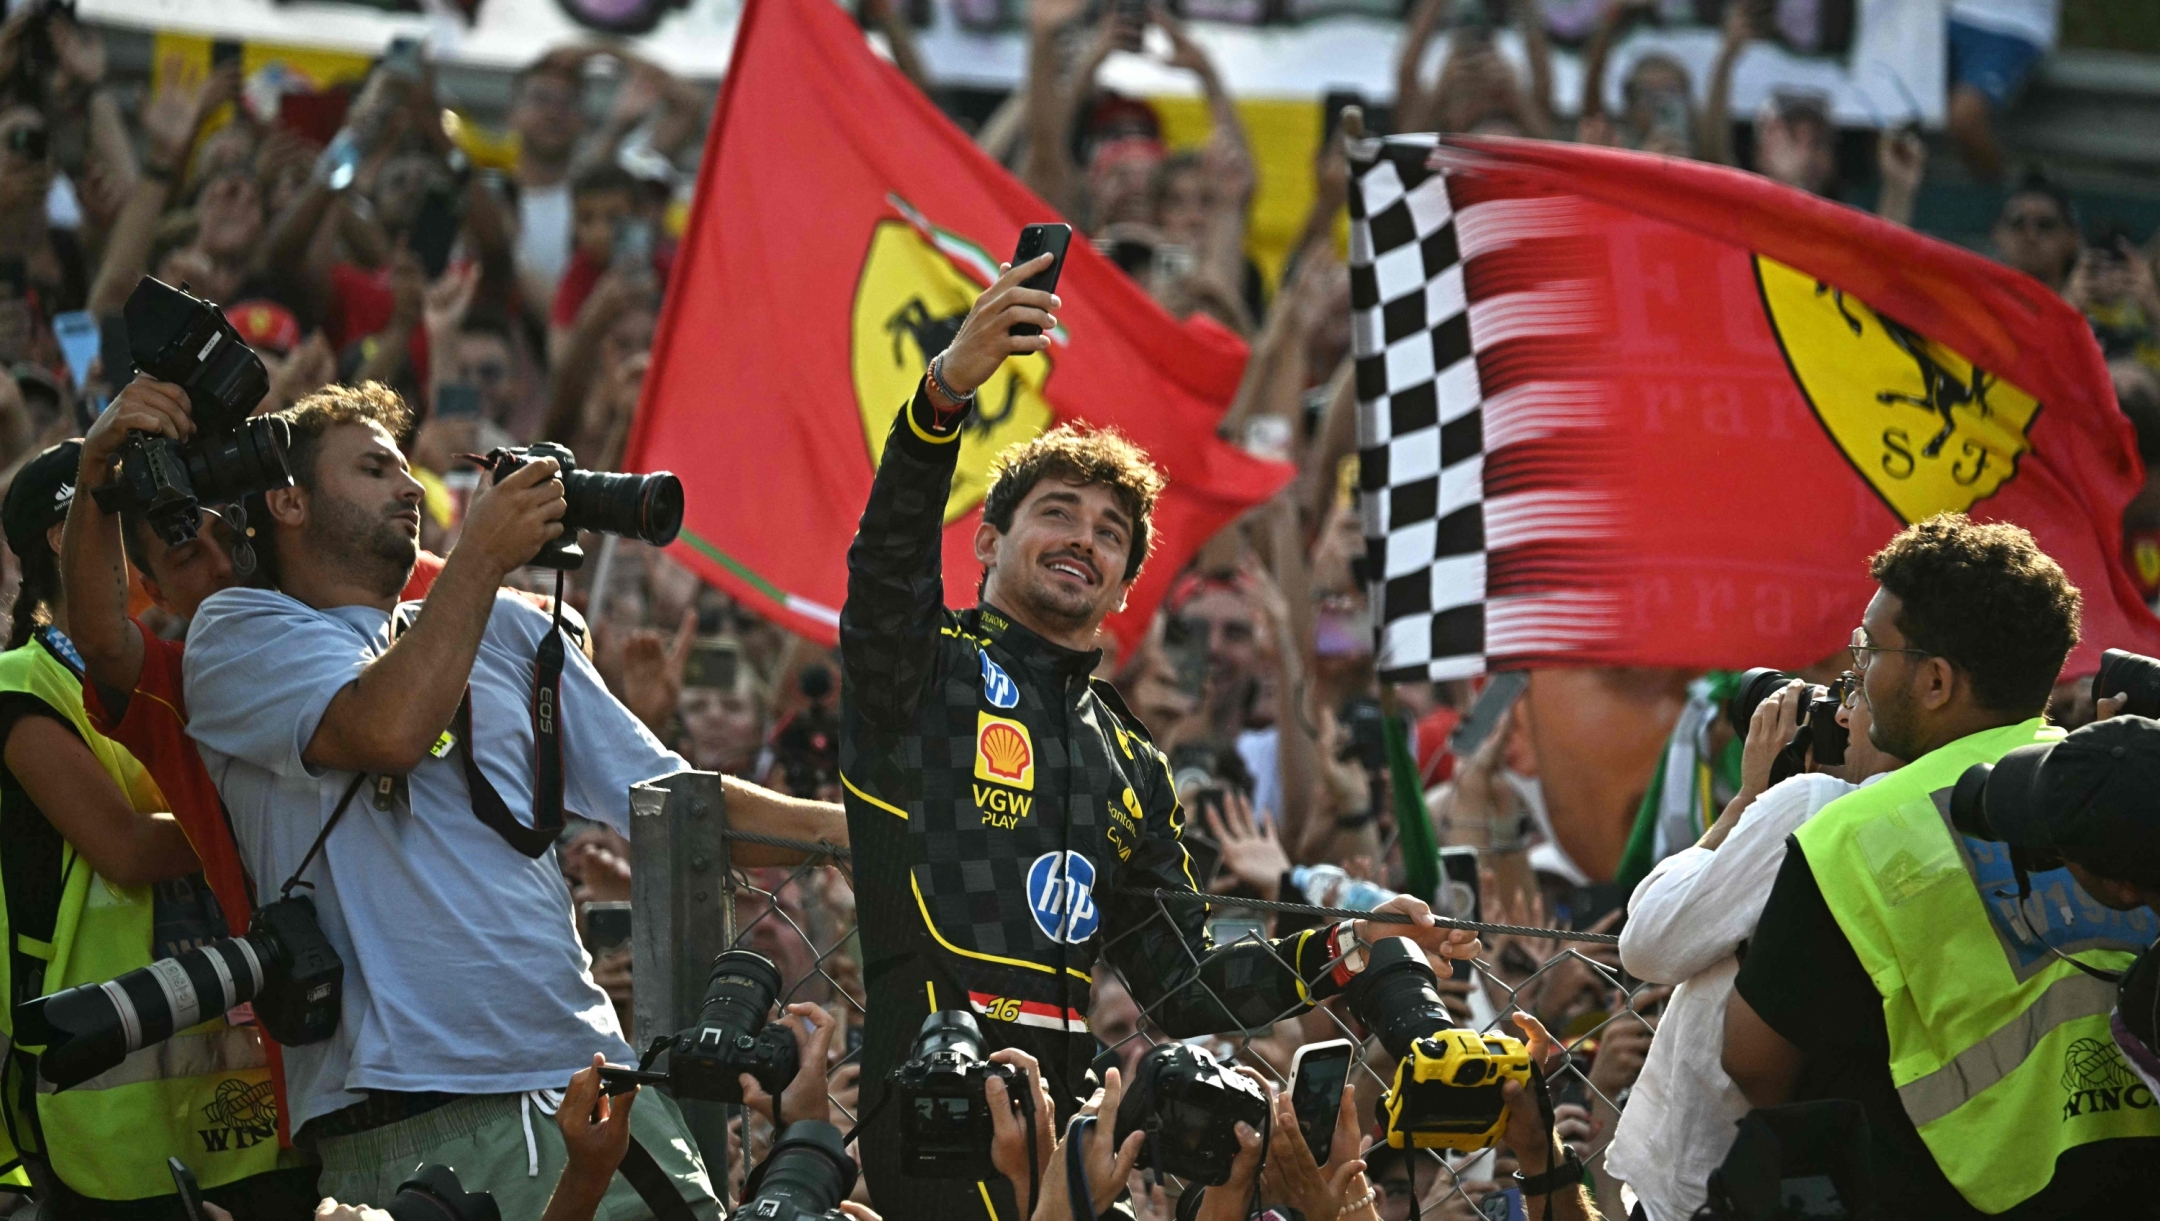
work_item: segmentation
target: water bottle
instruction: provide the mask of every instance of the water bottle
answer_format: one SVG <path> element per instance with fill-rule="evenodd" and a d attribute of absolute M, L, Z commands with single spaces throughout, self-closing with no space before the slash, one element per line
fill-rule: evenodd
<path fill-rule="evenodd" d="M 1348 910 L 1371 911 L 1396 896 L 1394 892 L 1368 881 L 1353 878 L 1341 867 L 1330 864 L 1294 867 L 1291 872 L 1292 884 L 1314 905 Z"/>

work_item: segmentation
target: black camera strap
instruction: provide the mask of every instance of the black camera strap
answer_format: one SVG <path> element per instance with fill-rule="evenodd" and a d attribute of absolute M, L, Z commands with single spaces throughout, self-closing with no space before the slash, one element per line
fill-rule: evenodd
<path fill-rule="evenodd" d="M 681 1195 L 671 1176 L 633 1134 L 617 1169 L 659 1221 L 695 1221 L 695 1213 Z"/>
<path fill-rule="evenodd" d="M 312 890 L 312 884 L 302 882 L 301 877 L 324 846 L 328 837 L 343 816 L 366 777 L 365 771 L 355 774 L 332 813 L 315 839 L 300 864 L 280 887 L 279 896 L 281 900 L 289 897 L 294 889 L 301 886 L 308 886 Z"/>

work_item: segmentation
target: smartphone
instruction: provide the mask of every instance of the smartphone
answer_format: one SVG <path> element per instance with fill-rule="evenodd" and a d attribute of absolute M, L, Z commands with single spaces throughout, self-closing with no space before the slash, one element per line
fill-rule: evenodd
<path fill-rule="evenodd" d="M 213 73 L 229 65 L 236 65 L 241 62 L 244 50 L 243 44 L 237 40 L 219 39 L 212 42 L 210 57 L 210 65 Z"/>
<path fill-rule="evenodd" d="M 1196 265 L 1196 258 L 1191 247 L 1183 245 L 1166 243 L 1154 247 L 1149 269 L 1150 275 L 1162 283 L 1179 280 L 1190 274 Z"/>
<path fill-rule="evenodd" d="M 685 666 L 683 684 L 685 688 L 732 690 L 736 686 L 739 663 L 739 643 L 731 639 L 709 638 L 695 641 Z"/>
<path fill-rule="evenodd" d="M 1478 1204 L 1480 1214 L 1487 1221 L 1528 1221 L 1522 1194 L 1519 1188 L 1510 1187 L 1500 1189 L 1485 1197 Z"/>
<path fill-rule="evenodd" d="M 99 318 L 99 355 L 104 384 L 115 394 L 132 380 L 134 375 L 133 358 L 123 313 L 115 312 Z"/>
<path fill-rule="evenodd" d="M 1482 911 L 1479 850 L 1470 846 L 1441 847 L 1439 854 L 1442 876 L 1442 892 L 1436 907 L 1441 914 L 1457 920 L 1482 921 Z"/>
<path fill-rule="evenodd" d="M 1206 929 L 1212 944 L 1219 947 L 1234 945 L 1244 941 L 1266 942 L 1268 930 L 1267 921 L 1248 915 L 1217 915 L 1206 922 Z"/>
<path fill-rule="evenodd" d="M 1023 282 L 1022 287 L 1047 292 L 1055 292 L 1073 231 L 1071 226 L 1063 223 L 1027 224 L 1021 232 L 1010 264 L 1018 266 L 1048 252 L 1054 256 L 1048 268 Z M 1016 336 L 1041 334 L 1041 327 L 1021 322 L 1009 328 L 1009 334 Z"/>
<path fill-rule="evenodd" d="M 438 387 L 434 407 L 434 418 L 445 420 L 474 419 L 481 414 L 481 392 L 477 386 L 461 383 L 446 383 Z"/>
<path fill-rule="evenodd" d="M 168 1168 L 181 1203 L 182 1212 L 187 1221 L 208 1221 L 208 1215 L 205 1210 L 202 1192 L 197 1177 L 192 1170 L 176 1157 L 168 1157 Z"/>
<path fill-rule="evenodd" d="M 1330 1158 L 1336 1121 L 1356 1049 L 1351 1041 L 1343 1038 L 1301 1046 L 1293 1060 L 1290 1089 L 1292 1105 L 1300 1129 L 1316 1163 L 1325 1166 Z"/>
<path fill-rule="evenodd" d="M 620 217 L 615 220 L 611 253 L 611 265 L 615 270 L 629 273 L 650 272 L 652 263 L 655 238 L 653 223 L 648 219 L 633 217 Z"/>
<path fill-rule="evenodd" d="M 391 41 L 381 62 L 384 69 L 394 75 L 416 82 L 422 77 L 423 63 L 423 41 L 418 38 L 400 35 Z"/>
<path fill-rule="evenodd" d="M 1197 626 L 1184 619 L 1172 617 L 1165 622 L 1163 648 L 1174 674 L 1177 689 L 1196 701 L 1203 697 L 1209 665 L 1209 632 L 1205 626 Z"/>
<path fill-rule="evenodd" d="M 408 233 L 408 245 L 421 262 L 424 273 L 431 281 L 441 276 L 448 265 L 452 249 L 462 224 L 460 194 L 454 186 L 439 184 L 428 189 Z"/>
<path fill-rule="evenodd" d="M 1498 726 L 1502 718 L 1519 700 L 1525 691 L 1529 680 L 1528 671 L 1503 671 L 1491 677 L 1468 713 L 1450 734 L 1448 747 L 1458 760 L 1467 760 L 1486 740 Z"/>
<path fill-rule="evenodd" d="M 632 934 L 632 908 L 629 902 L 616 901 L 596 902 L 584 904 L 584 940 L 588 951 L 595 955 L 620 948 L 630 942 Z"/>
<path fill-rule="evenodd" d="M 55 315 L 51 321 L 53 331 L 74 380 L 74 388 L 79 392 L 85 387 L 93 362 L 99 354 L 101 337 L 99 322 L 87 311 L 71 311 Z"/>

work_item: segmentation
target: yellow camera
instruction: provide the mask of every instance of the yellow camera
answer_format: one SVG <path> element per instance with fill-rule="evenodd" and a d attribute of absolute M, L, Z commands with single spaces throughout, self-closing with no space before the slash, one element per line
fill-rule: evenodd
<path fill-rule="evenodd" d="M 1504 1083 L 1511 1079 L 1531 1088 L 1531 1059 L 1522 1040 L 1453 1027 L 1414 1040 L 1399 1062 L 1393 1082 L 1382 1104 L 1387 1144 L 1395 1148 L 1439 1148 L 1470 1152 L 1486 1149 L 1498 1142 L 1505 1124 Z"/>

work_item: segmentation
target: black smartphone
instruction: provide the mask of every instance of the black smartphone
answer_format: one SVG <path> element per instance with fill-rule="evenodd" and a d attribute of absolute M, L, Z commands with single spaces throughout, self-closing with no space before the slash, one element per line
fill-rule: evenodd
<path fill-rule="evenodd" d="M 1020 287 L 1047 292 L 1055 292 L 1072 235 L 1072 226 L 1062 223 L 1028 224 L 1022 229 L 1010 265 L 1017 267 L 1046 253 L 1054 256 L 1048 268 L 1025 280 Z M 1009 328 L 1009 334 L 1016 336 L 1041 334 L 1041 327 L 1021 322 Z"/>
<path fill-rule="evenodd" d="M 481 392 L 477 386 L 461 383 L 445 383 L 437 388 L 434 410 L 435 418 L 446 420 L 470 419 L 477 418 L 481 413 Z"/>
<path fill-rule="evenodd" d="M 632 908 L 630 903 L 617 901 L 596 902 L 585 904 L 584 940 L 588 950 L 596 955 L 628 945 L 632 936 Z"/>
<path fill-rule="evenodd" d="M 1441 867 L 1441 892 L 1435 905 L 1439 914 L 1455 919 L 1482 921 L 1482 902 L 1479 852 L 1477 848 L 1466 846 L 1441 847 L 1438 854 Z M 1450 961 L 1450 978 L 1468 979 L 1475 968 L 1470 960 L 1454 959 Z"/>
<path fill-rule="evenodd" d="M 685 688 L 733 690 L 736 685 L 739 662 L 739 645 L 735 640 L 724 639 L 701 639 L 694 642 L 685 666 L 683 684 Z"/>
<path fill-rule="evenodd" d="M 1166 619 L 1163 638 L 1163 650 L 1175 676 L 1176 687 L 1195 701 L 1202 698 L 1208 673 L 1209 631 L 1205 624 L 1195 624 L 1181 618 Z"/>
<path fill-rule="evenodd" d="M 236 65 L 241 62 L 244 50 L 243 44 L 237 40 L 219 39 L 212 42 L 210 58 L 211 71 L 214 73 L 228 65 Z"/>
<path fill-rule="evenodd" d="M 408 235 L 409 246 L 421 263 L 424 273 L 431 281 L 441 276 L 447 267 L 452 249 L 462 224 L 461 195 L 454 186 L 440 184 L 427 189 Z"/>
<path fill-rule="evenodd" d="M 204 1207 L 203 1195 L 196 1174 L 177 1157 L 168 1157 L 168 1167 L 181 1203 L 182 1212 L 187 1221 L 209 1221 Z"/>
<path fill-rule="evenodd" d="M 1485 741 L 1498 726 L 1503 716 L 1514 707 L 1526 690 L 1529 679 L 1528 670 L 1498 672 L 1490 678 L 1467 714 L 1449 736 L 1448 747 L 1458 760 L 1467 760 Z"/>
<path fill-rule="evenodd" d="M 381 62 L 384 70 L 407 80 L 417 81 L 421 78 L 424 67 L 424 44 L 422 40 L 414 37 L 401 35 L 393 39 L 386 50 Z"/>
<path fill-rule="evenodd" d="M 1338 1113 L 1355 1053 L 1355 1045 L 1344 1038 L 1306 1045 L 1299 1049 L 1293 1061 L 1290 1090 L 1293 1109 L 1300 1129 L 1316 1163 L 1324 1166 L 1329 1161 Z"/>
<path fill-rule="evenodd" d="M 655 244 L 655 229 L 652 221 L 638 217 L 620 217 L 614 222 L 611 249 L 611 266 L 616 270 L 628 273 L 650 272 Z"/>

